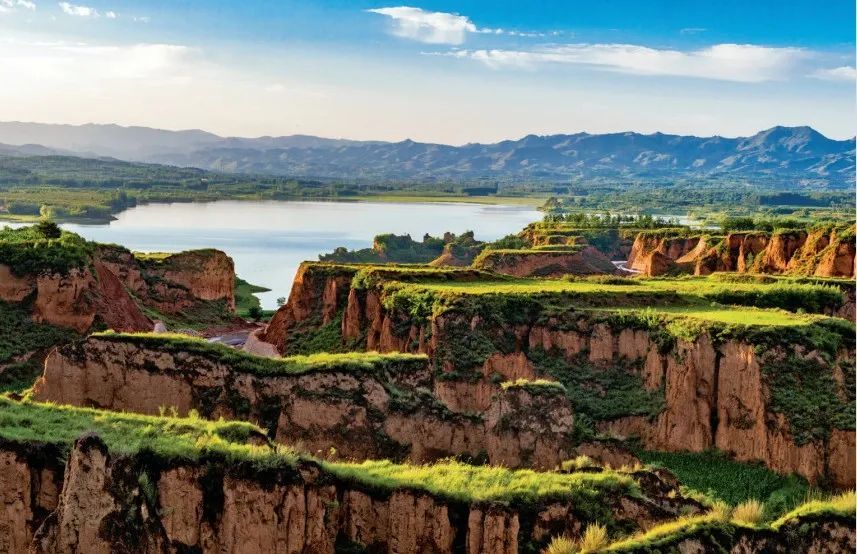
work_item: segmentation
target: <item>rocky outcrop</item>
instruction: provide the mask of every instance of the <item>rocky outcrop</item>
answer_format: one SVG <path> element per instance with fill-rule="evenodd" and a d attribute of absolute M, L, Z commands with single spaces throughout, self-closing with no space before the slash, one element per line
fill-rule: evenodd
<path fill-rule="evenodd" d="M 154 334 L 143 344 L 119 337 L 91 337 L 83 343 L 59 348 L 47 357 L 44 373 L 33 388 L 33 399 L 71 405 L 154 414 L 171 407 L 182 416 L 193 410 L 208 418 L 249 419 L 267 428 L 275 439 L 286 444 L 299 444 L 308 451 L 325 455 L 329 452 L 351 459 L 390 458 L 424 462 L 455 455 L 486 456 L 489 461 L 511 467 L 554 468 L 570 454 L 573 417 L 567 398 L 561 394 L 535 394 L 522 389 L 485 388 L 485 407 L 478 412 L 467 413 L 452 411 L 432 395 L 433 375 L 425 358 L 404 356 L 380 358 L 355 367 L 344 360 L 338 367 L 334 361 L 323 367 L 276 371 L 269 361 L 230 356 L 226 347 L 195 352 L 172 346 L 169 339 L 158 340 Z M 253 372 L 248 366 L 265 362 L 264 368 Z"/>
<path fill-rule="evenodd" d="M 34 321 L 66 327 L 83 332 L 93 327 L 97 322 L 118 330 L 126 331 L 147 330 L 151 328 L 151 321 L 147 318 L 112 272 L 104 265 L 96 261 L 88 268 L 72 268 L 66 274 L 50 273 L 37 275 L 15 276 L 8 266 L 0 264 L 0 300 L 12 303 L 32 301 L 32 316 Z"/>
<path fill-rule="evenodd" d="M 540 352 L 562 360 L 572 368 L 585 364 L 618 369 L 633 376 L 650 398 L 664 396 L 656 414 L 642 415 L 630 405 L 625 413 L 596 422 L 602 432 L 624 438 L 636 436 L 650 449 L 702 451 L 716 447 L 743 461 L 759 460 L 780 473 L 797 472 L 813 481 L 824 475 L 841 487 L 854 486 L 854 475 L 848 476 L 855 455 L 848 453 L 849 429 L 834 430 L 829 439 L 796 440 L 789 421 L 771 400 L 769 376 L 760 368 L 765 364 L 777 368 L 776 356 L 797 355 L 816 365 L 820 375 L 833 375 L 838 365 L 810 352 L 812 345 L 783 344 L 779 350 L 766 347 L 758 352 L 755 343 L 702 332 L 694 340 L 674 339 L 665 343 L 663 335 L 629 323 L 608 323 L 571 311 L 551 317 L 525 311 L 524 304 L 516 305 L 514 326 L 490 313 L 480 315 L 477 307 L 442 311 L 422 322 L 393 307 L 387 308 L 378 288 L 351 289 L 345 294 L 347 274 L 335 277 L 338 306 L 322 302 L 323 293 L 307 294 L 302 284 L 298 303 L 283 308 L 294 327 L 309 325 L 323 313 L 342 313 L 341 340 L 373 351 L 426 353 L 437 370 L 450 377 L 434 381 L 434 396 L 453 412 L 487 414 L 500 381 L 552 377 L 531 360 Z M 853 355 L 853 345 L 841 348 L 838 360 L 846 360 Z M 319 276 L 311 290 L 325 291 L 325 277 Z M 271 323 L 266 334 L 280 333 Z M 840 394 L 844 394 L 844 379 L 839 379 Z"/>
<path fill-rule="evenodd" d="M 234 292 L 235 274 L 233 261 L 224 252 L 212 249 L 194 250 L 154 257 L 144 256 L 138 257 L 126 249 L 110 245 L 99 245 L 95 255 L 99 262 L 109 269 L 144 305 L 166 314 L 179 314 L 204 302 L 223 302 L 227 310 L 234 311 L 235 305 Z"/>
<path fill-rule="evenodd" d="M 648 275 L 659 275 L 675 270 L 702 275 L 718 271 L 782 274 L 824 277 L 853 277 L 855 265 L 855 241 L 853 228 L 839 226 L 809 230 L 783 230 L 772 233 L 760 232 L 740 232 L 732 233 L 723 238 L 704 235 L 693 237 L 674 236 L 661 232 L 656 233 L 644 232 L 638 235 L 630 252 L 627 266 Z"/>
<path fill-rule="evenodd" d="M 539 276 L 543 277 L 569 275 L 617 274 L 618 270 L 606 256 L 590 245 L 585 247 L 554 250 L 485 250 L 475 260 L 473 265 L 477 268 L 520 277 Z"/>
<path fill-rule="evenodd" d="M 0 459 L 10 458 L 16 465 L 14 486 L 0 490 L 8 509 L 0 512 L 0 528 L 11 552 L 29 551 L 43 554 L 97 552 L 219 552 L 223 553 L 290 552 L 332 553 L 349 546 L 380 552 L 408 554 L 422 552 L 488 554 L 498 552 L 518 552 L 521 547 L 537 548 L 556 535 L 578 536 L 592 517 L 572 501 L 560 497 L 547 502 L 514 503 L 453 501 L 420 489 L 373 487 L 354 479 L 342 479 L 309 461 L 256 473 L 217 463 L 146 462 L 140 457 L 114 456 L 96 435 L 86 435 L 78 439 L 56 476 L 61 491 L 51 502 L 36 506 L 38 495 L 26 490 L 44 452 L 17 453 L 10 444 L 0 448 Z M 692 501 L 684 500 L 676 487 L 662 482 L 657 497 L 645 498 L 617 491 L 598 496 L 602 511 L 624 529 L 635 529 L 676 516 L 680 510 L 699 510 Z M 62 459 L 57 451 L 48 456 L 53 464 Z M 21 515 L 36 511 L 38 515 L 30 521 Z M 676 508 L 668 510 L 659 506 L 667 501 Z"/>

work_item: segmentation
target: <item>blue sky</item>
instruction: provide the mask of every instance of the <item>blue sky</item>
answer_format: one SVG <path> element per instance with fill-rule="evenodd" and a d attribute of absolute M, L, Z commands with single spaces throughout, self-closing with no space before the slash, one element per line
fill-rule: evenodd
<path fill-rule="evenodd" d="M 246 136 L 304 133 L 336 137 L 395 140 L 412 139 L 456 144 L 514 138 L 530 133 L 638 131 L 727 136 L 747 135 L 776 124 L 811 125 L 835 139 L 855 134 L 855 9 L 853 1 L 570 1 L 348 2 L 242 1 L 0 0 L 0 120 L 135 124 L 174 129 L 201 128 L 222 134 Z"/>

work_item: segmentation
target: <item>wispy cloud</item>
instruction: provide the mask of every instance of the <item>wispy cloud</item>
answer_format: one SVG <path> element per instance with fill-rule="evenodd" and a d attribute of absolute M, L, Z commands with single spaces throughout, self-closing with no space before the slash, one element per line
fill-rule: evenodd
<path fill-rule="evenodd" d="M 427 11 L 420 8 L 402 6 L 371 9 L 366 11 L 390 17 L 393 21 L 393 35 L 432 44 L 462 44 L 468 32 L 477 32 L 477 27 L 468 17 L 452 13 Z"/>
<path fill-rule="evenodd" d="M 811 76 L 820 79 L 832 81 L 853 82 L 857 79 L 857 68 L 850 66 L 841 66 L 836 68 L 824 69 L 820 69 L 811 74 Z"/>
<path fill-rule="evenodd" d="M 16 11 L 17 8 L 23 8 L 32 11 L 36 10 L 36 5 L 33 1 L 29 0 L 0 0 L 0 13 L 8 13 Z"/>
<path fill-rule="evenodd" d="M 708 30 L 706 28 L 698 27 L 689 27 L 680 29 L 679 33 L 683 35 L 693 35 L 703 33 Z"/>
<path fill-rule="evenodd" d="M 59 5 L 63 12 L 69 15 L 80 17 L 99 17 L 98 11 L 94 8 L 86 6 L 72 4 L 68 2 L 59 2 Z"/>
<path fill-rule="evenodd" d="M 790 75 L 810 54 L 804 49 L 792 47 L 777 48 L 745 44 L 718 44 L 700 50 L 686 51 L 660 49 L 628 44 L 568 44 L 529 50 L 456 50 L 443 54 L 459 58 L 474 59 L 492 68 L 511 67 L 534 67 L 546 64 L 559 64 L 588 66 L 604 70 L 642 75 L 677 76 L 743 82 L 758 82 L 782 79 Z"/>
<path fill-rule="evenodd" d="M 513 30 L 498 28 L 478 27 L 469 17 L 455 13 L 426 11 L 420 8 L 404 6 L 369 9 L 368 12 L 386 16 L 392 19 L 393 24 L 392 31 L 394 35 L 405 38 L 431 44 L 442 44 L 459 45 L 465 42 L 468 33 L 503 35 L 519 37 L 546 37 L 548 33 Z M 558 35 L 559 31 L 554 31 L 548 34 L 554 36 Z"/>
<path fill-rule="evenodd" d="M 118 15 L 116 12 L 112 11 L 108 11 L 106 12 L 105 13 L 105 17 L 109 19 L 115 19 L 119 16 Z"/>

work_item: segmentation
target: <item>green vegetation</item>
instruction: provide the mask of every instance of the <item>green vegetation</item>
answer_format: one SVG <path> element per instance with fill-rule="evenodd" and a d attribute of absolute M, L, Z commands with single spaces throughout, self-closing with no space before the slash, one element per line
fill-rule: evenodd
<path fill-rule="evenodd" d="M 572 498 L 574 502 L 582 505 L 598 501 L 599 497 L 609 492 L 626 493 L 636 492 L 636 485 L 630 476 L 612 470 L 598 473 L 574 473 L 568 474 L 527 470 L 515 470 L 494 466 L 477 466 L 451 461 L 422 466 L 401 465 L 386 461 L 367 461 L 360 463 L 346 463 L 326 462 L 322 466 L 346 481 L 369 483 L 375 487 L 389 490 L 407 488 L 425 490 L 440 497 L 462 502 L 500 501 L 517 504 L 555 499 Z"/>
<path fill-rule="evenodd" d="M 620 363 L 612 364 L 608 367 L 597 367 L 589 361 L 584 353 L 571 362 L 538 348 L 530 352 L 529 357 L 540 371 L 553 378 L 563 385 L 574 409 L 576 420 L 575 425 L 579 439 L 589 438 L 595 435 L 593 422 L 614 420 L 618 418 L 635 415 L 646 416 L 656 416 L 663 408 L 663 391 L 646 391 L 640 373 Z"/>
<path fill-rule="evenodd" d="M 251 309 L 256 308 L 261 310 L 261 304 L 259 298 L 253 293 L 265 292 L 269 292 L 270 289 L 250 283 L 236 276 L 234 291 L 236 315 L 243 317 L 249 317 Z"/>
<path fill-rule="evenodd" d="M 183 418 L 159 416 L 148 416 L 13 400 L 0 395 L 0 440 L 21 443 L 48 443 L 67 450 L 78 437 L 94 431 L 104 440 L 112 454 L 129 455 L 145 452 L 168 462 L 197 462 L 214 459 L 233 465 L 247 464 L 258 470 L 292 468 L 302 460 L 315 460 L 283 446 L 266 444 L 253 446 L 263 434 L 259 428 L 249 423 L 202 420 L 196 417 Z M 373 490 L 417 489 L 454 501 L 467 502 L 498 501 L 512 503 L 536 502 L 551 499 L 571 499 L 582 508 L 588 504 L 602 504 L 601 496 L 607 493 L 638 494 L 637 486 L 629 475 L 613 471 L 568 474 L 472 465 L 451 461 L 422 466 L 397 464 L 387 461 L 368 461 L 363 463 L 343 462 L 320 462 L 323 469 L 342 481 Z"/>
<path fill-rule="evenodd" d="M 68 329 L 46 324 L 39 324 L 32 321 L 28 304 L 8 304 L 0 301 L 0 392 L 13 391 L 21 391 L 30 387 L 41 371 L 40 358 L 39 354 L 56 345 L 67 343 L 79 338 L 77 334 Z"/>
<path fill-rule="evenodd" d="M 645 463 L 666 468 L 675 474 L 681 483 L 694 490 L 701 491 L 711 498 L 723 501 L 731 505 L 737 505 L 752 499 L 764 502 L 769 515 L 775 517 L 797 505 L 806 498 L 810 490 L 807 481 L 797 476 L 781 476 L 761 465 L 737 462 L 728 458 L 725 454 L 714 451 L 696 453 L 684 452 L 657 452 L 638 450 L 636 454 Z"/>
<path fill-rule="evenodd" d="M 785 514 L 772 523 L 772 528 L 777 529 L 786 524 L 802 518 L 809 517 L 841 516 L 841 517 L 853 519 L 857 502 L 854 491 L 848 491 L 828 498 L 816 499 L 810 500 L 796 507 L 796 508 Z"/>
<path fill-rule="evenodd" d="M 525 379 L 521 378 L 514 381 L 505 381 L 501 383 L 502 390 L 510 390 L 521 389 L 533 395 L 546 394 L 564 394 L 566 390 L 565 386 L 560 382 L 543 379 Z"/>
<path fill-rule="evenodd" d="M 168 461 L 196 462 L 209 457 L 221 458 L 230 463 L 248 462 L 255 466 L 292 465 L 297 461 L 297 455 L 291 450 L 281 447 L 255 446 L 251 443 L 263 436 L 262 432 L 252 424 L 241 422 L 216 422 L 193 418 L 159 417 L 12 400 L 0 395 L 0 440 L 21 443 L 49 443 L 68 450 L 77 438 L 93 431 L 100 436 L 114 455 L 132 455 L 143 451 L 150 452 Z"/>
<path fill-rule="evenodd" d="M 169 353 L 186 353 L 205 357 L 228 366 L 235 371 L 264 376 L 271 376 L 287 374 L 295 375 L 312 372 L 339 371 L 371 372 L 376 371 L 389 371 L 393 373 L 406 373 L 420 370 L 426 363 L 426 356 L 396 353 L 386 354 L 355 352 L 341 354 L 321 353 L 307 356 L 299 355 L 282 358 L 269 358 L 257 356 L 224 345 L 185 335 L 161 333 L 119 333 L 107 331 L 93 334 L 95 339 L 123 343 L 129 343 Z"/>
<path fill-rule="evenodd" d="M 63 231 L 59 237 L 49 237 L 44 234 L 44 229 L 36 225 L 17 229 L 6 228 L 0 229 L 0 264 L 8 265 L 16 276 L 34 275 L 42 273 L 54 273 L 67 274 L 71 269 L 89 267 L 93 245 L 78 235 Z"/>

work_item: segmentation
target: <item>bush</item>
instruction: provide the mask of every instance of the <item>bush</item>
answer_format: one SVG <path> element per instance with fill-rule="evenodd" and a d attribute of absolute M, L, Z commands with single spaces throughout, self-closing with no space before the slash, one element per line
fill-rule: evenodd
<path fill-rule="evenodd" d="M 740 524 L 749 525 L 753 526 L 761 523 L 764 515 L 764 504 L 754 499 L 750 499 L 738 505 L 732 512 L 732 520 Z"/>
<path fill-rule="evenodd" d="M 48 220 L 43 220 L 35 225 L 36 230 L 42 234 L 46 238 L 51 239 L 55 239 L 61 236 L 62 232 L 58 225 L 52 221 Z"/>

